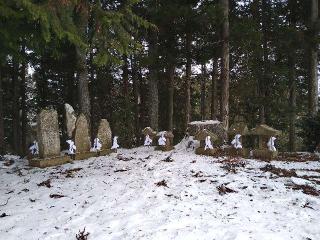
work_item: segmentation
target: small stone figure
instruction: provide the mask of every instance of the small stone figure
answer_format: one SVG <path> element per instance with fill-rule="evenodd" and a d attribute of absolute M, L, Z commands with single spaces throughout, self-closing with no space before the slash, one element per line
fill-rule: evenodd
<path fill-rule="evenodd" d="M 38 143 L 37 141 L 33 141 L 33 143 L 29 148 L 30 151 L 32 155 L 38 155 L 39 154 L 39 150 Z"/>
<path fill-rule="evenodd" d="M 162 133 L 158 140 L 158 145 L 161 146 L 165 146 L 166 144 L 166 139 L 164 135 L 164 133 Z"/>
<path fill-rule="evenodd" d="M 207 136 L 205 140 L 205 146 L 204 148 L 205 150 L 209 149 L 213 149 L 213 147 L 211 141 L 211 137 L 209 136 Z"/>
<path fill-rule="evenodd" d="M 93 147 L 94 151 L 101 151 L 102 145 L 99 138 L 95 138 L 94 141 L 94 146 Z"/>
<path fill-rule="evenodd" d="M 274 140 L 275 142 L 276 138 L 272 136 L 272 138 L 271 136 L 267 144 L 269 150 L 273 152 L 276 152 L 277 151 L 274 145 Z"/>
<path fill-rule="evenodd" d="M 152 142 L 152 140 L 148 134 L 145 136 L 144 146 L 151 146 Z"/>
<path fill-rule="evenodd" d="M 113 144 L 111 148 L 112 149 L 118 150 L 117 149 L 119 148 L 118 141 L 117 143 L 118 136 L 115 136 L 113 139 Z"/>
<path fill-rule="evenodd" d="M 76 148 L 76 144 L 75 146 L 74 141 L 70 140 L 65 141 L 69 144 L 69 147 L 68 154 L 74 156 L 75 154 Z"/>
<path fill-rule="evenodd" d="M 231 143 L 235 149 L 242 149 L 242 145 L 240 139 L 241 135 L 240 134 L 236 134 L 232 142 Z"/>

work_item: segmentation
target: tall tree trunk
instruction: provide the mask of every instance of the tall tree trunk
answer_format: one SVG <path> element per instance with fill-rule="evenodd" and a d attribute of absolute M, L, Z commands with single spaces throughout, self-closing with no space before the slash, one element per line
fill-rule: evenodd
<path fill-rule="evenodd" d="M 22 154 L 26 154 L 27 152 L 26 133 L 27 135 L 27 124 L 28 120 L 27 119 L 26 92 L 26 71 L 27 69 L 26 60 L 23 60 L 23 63 L 21 67 L 21 148 Z M 24 52 L 23 54 L 25 55 L 25 50 L 23 50 Z"/>
<path fill-rule="evenodd" d="M 126 128 L 125 134 L 126 134 L 124 143 L 125 142 L 127 146 L 127 147 L 131 147 L 132 145 L 132 126 L 130 118 L 130 102 L 129 83 L 129 76 L 128 63 L 127 56 L 123 56 L 123 61 L 124 63 L 122 67 L 123 72 L 122 76 L 123 80 L 123 87 L 124 107 L 124 114 L 125 130 Z"/>
<path fill-rule="evenodd" d="M 223 14 L 222 35 L 222 41 L 223 39 L 222 48 L 222 63 L 221 70 L 222 88 L 221 95 L 222 93 L 221 102 L 221 119 L 223 123 L 225 128 L 228 129 L 229 125 L 229 0 L 220 0 L 220 1 L 222 8 Z"/>
<path fill-rule="evenodd" d="M 168 130 L 171 131 L 173 130 L 173 107 L 174 89 L 174 78 L 175 68 L 174 64 L 171 63 L 169 67 L 168 68 Z"/>
<path fill-rule="evenodd" d="M 141 134 L 140 131 L 140 81 L 139 81 L 137 65 L 134 58 L 132 57 L 131 56 L 132 72 L 133 89 L 134 99 L 134 126 L 135 138 L 136 138 L 138 142 L 135 144 L 139 144 L 139 139 Z"/>
<path fill-rule="evenodd" d="M 158 117 L 159 107 L 158 86 L 158 79 L 157 58 L 157 34 L 154 32 L 151 33 L 149 48 L 149 55 L 151 62 L 150 66 L 149 67 L 149 77 L 148 86 L 149 90 L 148 97 L 148 113 L 149 117 L 150 127 L 157 131 L 158 129 Z"/>
<path fill-rule="evenodd" d="M 4 123 L 3 106 L 3 96 L 2 79 L 2 69 L 0 65 L 0 155 L 4 154 L 5 150 L 4 141 Z"/>
<path fill-rule="evenodd" d="M 21 134 L 20 115 L 20 91 L 19 70 L 19 63 L 15 60 L 17 59 L 13 59 L 13 148 L 15 153 L 17 154 L 21 154 Z"/>
<path fill-rule="evenodd" d="M 212 74 L 211 72 L 212 77 L 211 90 L 211 119 L 213 119 L 217 117 L 218 113 L 218 96 L 217 92 L 218 74 L 218 61 L 216 57 L 213 59 Z"/>
<path fill-rule="evenodd" d="M 186 34 L 186 69 L 185 88 L 185 129 L 187 129 L 188 124 L 191 120 L 191 88 L 191 66 L 192 62 L 191 55 L 192 33 L 189 31 L 187 31 Z"/>
<path fill-rule="evenodd" d="M 317 26 L 316 26 L 318 18 L 318 0 L 311 0 L 311 5 L 310 24 L 311 36 L 312 38 L 310 46 L 310 55 L 309 53 L 310 59 L 310 67 L 309 65 L 310 71 L 310 78 L 308 96 L 308 103 L 309 113 L 314 116 L 317 113 L 318 109 L 318 80 L 317 71 L 318 61 L 317 57 L 318 49 L 318 44 L 316 40 L 317 36 Z"/>
<path fill-rule="evenodd" d="M 202 70 L 201 83 L 201 101 L 200 105 L 201 111 L 201 120 L 205 120 L 206 118 L 206 114 L 204 113 L 206 113 L 205 109 L 206 109 L 205 103 L 206 99 L 205 98 L 206 88 L 205 84 L 206 86 L 206 69 L 205 62 L 202 66 Z"/>
<path fill-rule="evenodd" d="M 78 75 L 79 79 L 78 88 L 78 96 L 81 114 L 82 112 L 86 117 L 88 121 L 89 125 L 89 129 L 91 129 L 91 115 L 90 111 L 91 109 L 90 98 L 89 87 L 88 70 L 86 62 L 86 54 L 85 50 L 79 49 L 77 49 L 78 65 Z"/>
<path fill-rule="evenodd" d="M 289 117 L 289 151 L 293 152 L 296 151 L 296 96 L 296 72 L 295 68 L 296 58 L 296 40 L 294 39 L 292 43 L 292 45 L 288 51 L 289 81 L 289 110 L 290 108 Z M 289 24 L 290 28 L 295 31 L 296 29 L 296 17 L 297 1 L 295 0 L 289 0 L 288 4 L 289 6 L 290 11 L 289 20 Z"/>
<path fill-rule="evenodd" d="M 261 102 L 260 109 L 260 123 L 265 123 L 266 121 L 266 105 L 265 107 L 266 99 L 266 92 L 268 85 L 268 76 L 267 76 L 269 71 L 268 50 L 268 15 L 269 11 L 270 11 L 268 7 L 270 3 L 266 0 L 262 0 L 262 8 L 261 12 L 262 16 L 261 15 L 262 29 L 263 36 L 262 39 L 263 63 L 262 77 L 259 85 L 260 87 L 259 91 L 260 95 Z"/>

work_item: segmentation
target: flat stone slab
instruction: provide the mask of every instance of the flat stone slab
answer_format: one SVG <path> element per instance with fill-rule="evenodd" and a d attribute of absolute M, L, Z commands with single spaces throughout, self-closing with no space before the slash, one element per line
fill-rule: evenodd
<path fill-rule="evenodd" d="M 37 158 L 29 159 L 29 165 L 33 167 L 45 168 L 48 167 L 61 165 L 72 162 L 72 159 L 68 156 L 58 156 L 56 157 L 47 158 L 41 159 Z"/>
<path fill-rule="evenodd" d="M 76 153 L 74 159 L 75 160 L 82 160 L 87 159 L 93 157 L 97 157 L 98 155 L 98 153 L 96 152 L 84 152 L 82 153 Z"/>
<path fill-rule="evenodd" d="M 278 154 L 278 153 L 276 150 L 275 152 L 267 150 L 259 149 L 257 150 L 253 150 L 253 157 L 255 158 L 267 160 L 271 160 L 277 156 Z"/>
<path fill-rule="evenodd" d="M 160 151 L 165 151 L 163 152 L 167 151 L 170 151 L 174 149 L 174 147 L 172 146 L 157 146 L 156 145 L 155 150 Z"/>
<path fill-rule="evenodd" d="M 214 156 L 217 150 L 218 149 L 212 148 L 214 149 L 207 149 L 205 150 L 204 148 L 200 147 L 198 148 L 196 148 L 195 152 L 198 156 L 199 155 Z"/>
<path fill-rule="evenodd" d="M 250 153 L 249 154 L 249 149 L 245 148 L 240 149 L 236 149 L 232 147 L 228 148 L 225 148 L 224 150 L 226 154 L 226 155 L 236 157 L 238 156 L 243 157 L 249 157 Z"/>
<path fill-rule="evenodd" d="M 104 149 L 106 150 L 102 150 L 98 152 L 97 151 L 97 156 L 103 156 L 108 155 L 113 152 L 115 152 L 113 150 L 109 149 Z"/>

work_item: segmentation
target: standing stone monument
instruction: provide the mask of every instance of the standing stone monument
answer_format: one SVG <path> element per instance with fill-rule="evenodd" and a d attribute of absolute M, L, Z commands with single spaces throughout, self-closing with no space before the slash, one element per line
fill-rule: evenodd
<path fill-rule="evenodd" d="M 42 110 L 37 118 L 37 136 L 39 148 L 39 158 L 29 160 L 29 165 L 37 167 L 45 167 L 58 165 L 70 162 L 70 157 L 61 155 L 60 148 L 60 140 L 58 120 L 58 113 L 54 110 Z"/>
<path fill-rule="evenodd" d="M 108 119 L 101 119 L 98 129 L 97 136 L 101 142 L 102 146 L 100 153 L 100 155 L 105 155 L 110 153 L 111 152 L 110 147 L 111 149 L 112 139 L 112 134 L 110 126 L 108 121 L 106 120 Z"/>
<path fill-rule="evenodd" d="M 80 160 L 89 158 L 97 155 L 96 152 L 90 152 L 91 145 L 90 140 L 89 129 L 88 122 L 84 114 L 80 114 L 78 118 L 77 119 L 74 134 L 74 140 L 76 147 L 75 161 L 76 160 Z"/>
<path fill-rule="evenodd" d="M 76 117 L 75 112 L 72 106 L 66 103 L 65 106 L 65 123 L 68 137 L 71 138 L 73 137 L 73 133 L 74 131 L 77 118 Z"/>

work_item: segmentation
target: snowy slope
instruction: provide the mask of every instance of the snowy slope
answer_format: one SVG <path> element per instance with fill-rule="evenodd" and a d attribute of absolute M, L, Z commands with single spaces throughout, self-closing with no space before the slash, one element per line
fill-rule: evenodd
<path fill-rule="evenodd" d="M 8 216 L 0 218 L 0 239 L 42 239 L 74 239 L 77 232 L 85 227 L 90 234 L 88 239 L 170 239 L 193 240 L 198 239 L 239 240 L 250 239 L 257 240 L 310 239 L 315 240 L 320 239 L 320 197 L 305 194 L 300 190 L 294 190 L 285 186 L 292 183 L 301 184 L 307 183 L 320 190 L 320 186 L 311 180 L 306 180 L 299 177 L 308 174 L 316 179 L 319 175 L 320 162 L 286 163 L 282 162 L 272 163 L 290 169 L 296 169 L 298 177 L 281 177 L 259 170 L 268 163 L 254 160 L 245 160 L 246 166 L 237 168 L 237 173 L 229 172 L 222 168 L 223 158 L 196 156 L 192 150 L 186 151 L 184 143 L 181 143 L 171 156 L 172 161 L 162 161 L 170 155 L 145 147 L 128 150 L 120 149 L 117 154 L 77 162 L 58 167 L 45 169 L 29 168 L 25 160 L 15 160 L 15 164 L 7 167 L 0 162 L 0 208 L 0 215 L 5 212 Z M 223 184 L 237 192 L 220 195 L 216 187 Z M 51 178 L 51 188 L 36 185 Z M 164 179 L 168 187 L 155 185 Z M 61 198 L 50 198 L 50 194 L 65 195 Z M 82 168 L 68 174 L 66 170 Z"/>

